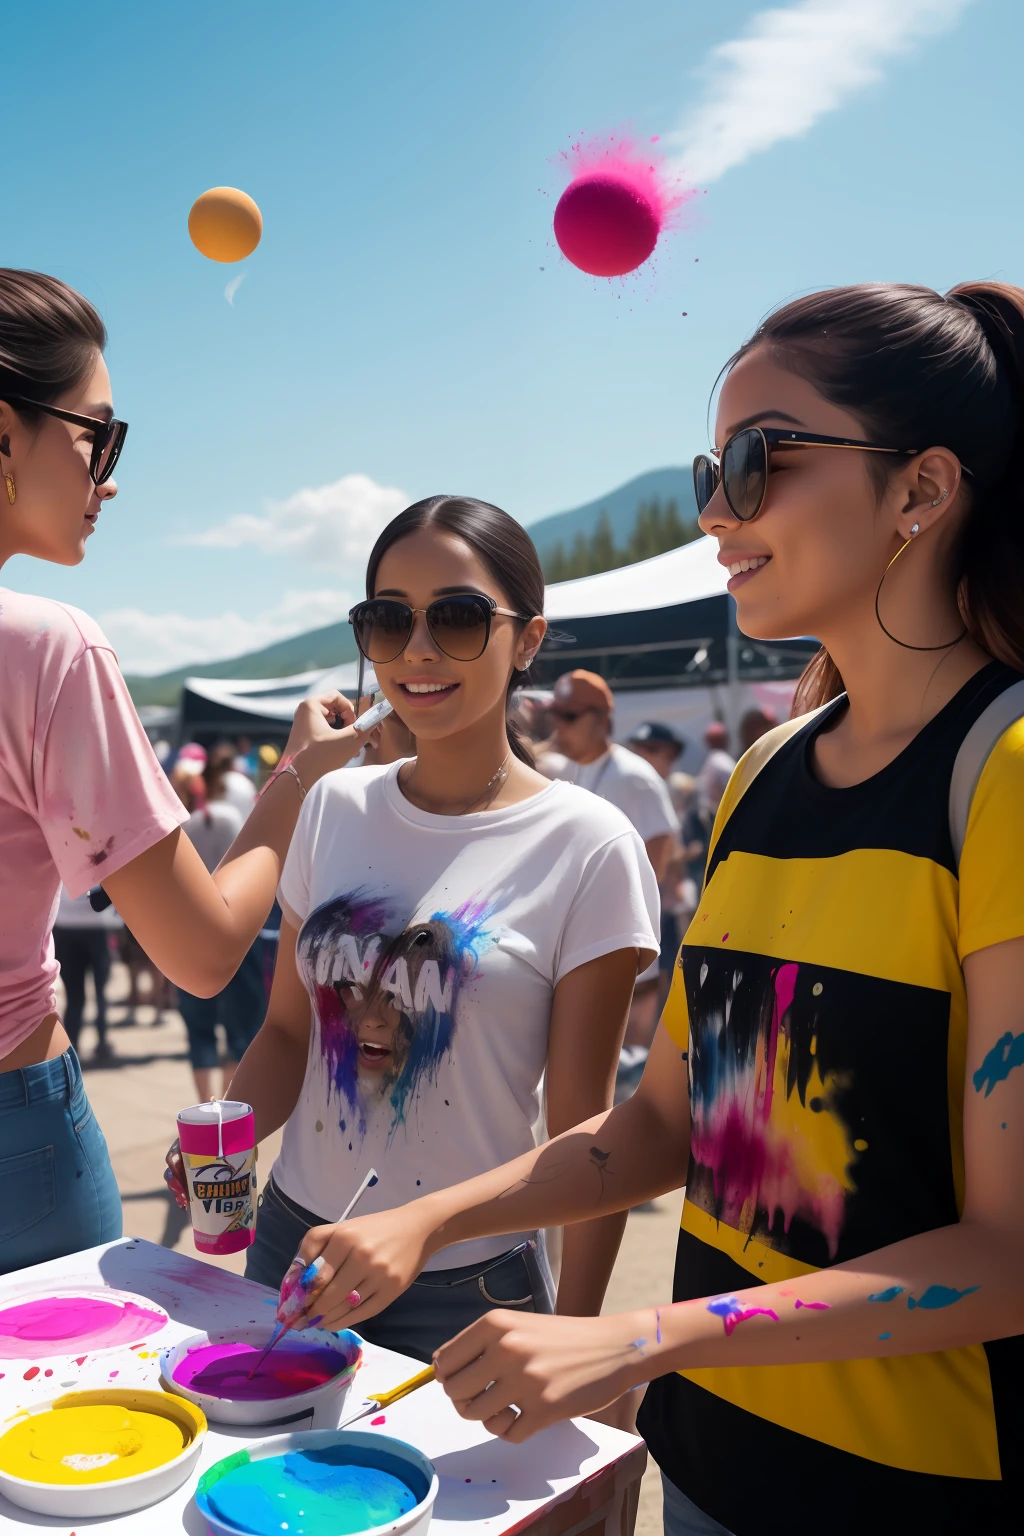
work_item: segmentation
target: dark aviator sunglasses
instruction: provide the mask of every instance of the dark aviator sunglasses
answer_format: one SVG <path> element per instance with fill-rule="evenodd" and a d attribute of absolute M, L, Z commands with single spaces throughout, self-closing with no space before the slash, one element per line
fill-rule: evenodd
<path fill-rule="evenodd" d="M 698 513 L 705 510 L 720 484 L 730 510 L 739 521 L 747 522 L 756 517 L 763 506 L 773 450 L 807 447 L 819 447 L 910 456 L 922 451 L 916 448 L 895 448 L 861 441 L 801 432 L 753 427 L 738 432 L 728 439 L 719 455 L 701 454 L 693 460 L 693 480 Z M 962 473 L 969 475 L 970 471 L 962 466 Z"/>
<path fill-rule="evenodd" d="M 120 456 L 128 430 L 128 424 L 114 417 L 109 420 L 73 413 L 54 406 L 17 395 L 6 395 L 6 402 L 16 408 L 26 407 L 89 430 L 92 434 L 90 469 L 91 478 L 97 487 L 109 480 Z"/>
<path fill-rule="evenodd" d="M 423 610 L 394 599 L 369 599 L 354 605 L 349 614 L 358 648 L 366 660 L 376 664 L 386 664 L 401 656 L 412 635 L 416 613 L 423 613 L 432 639 L 442 653 L 454 660 L 473 661 L 482 655 L 489 641 L 492 619 L 496 616 L 504 616 L 528 622 L 530 617 L 498 606 L 492 598 L 483 594 L 465 593 L 436 599 Z"/>

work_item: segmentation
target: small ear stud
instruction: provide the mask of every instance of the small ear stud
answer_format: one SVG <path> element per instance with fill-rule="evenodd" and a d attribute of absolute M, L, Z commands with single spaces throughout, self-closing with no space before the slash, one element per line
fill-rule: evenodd
<path fill-rule="evenodd" d="M 919 523 L 915 523 L 910 530 L 910 536 L 913 537 L 920 531 L 920 527 Z"/>
<path fill-rule="evenodd" d="M 947 499 L 950 494 L 948 488 L 943 490 L 939 496 L 933 500 L 931 504 L 933 507 L 938 505 Z"/>

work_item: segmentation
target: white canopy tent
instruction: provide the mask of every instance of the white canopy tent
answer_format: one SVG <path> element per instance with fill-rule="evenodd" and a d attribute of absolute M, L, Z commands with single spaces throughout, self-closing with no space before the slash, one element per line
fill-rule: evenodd
<path fill-rule="evenodd" d="M 718 546 L 714 539 L 705 537 L 647 560 L 601 573 L 549 586 L 546 591 L 545 614 L 553 624 L 580 618 L 595 618 L 614 614 L 639 612 L 677 606 L 726 594 L 728 575 L 717 559 Z"/>

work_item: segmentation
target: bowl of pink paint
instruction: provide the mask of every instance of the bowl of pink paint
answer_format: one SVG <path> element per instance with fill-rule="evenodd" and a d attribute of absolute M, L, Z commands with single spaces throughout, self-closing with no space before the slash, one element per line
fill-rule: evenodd
<path fill-rule="evenodd" d="M 161 1377 L 164 1388 L 199 1406 L 210 1421 L 254 1427 L 278 1425 L 312 1413 L 312 1428 L 336 1429 L 362 1357 L 362 1340 L 352 1331 L 333 1332 L 312 1328 L 288 1331 L 258 1366 L 269 1337 L 267 1328 L 247 1327 L 190 1335 L 161 1354 Z"/>

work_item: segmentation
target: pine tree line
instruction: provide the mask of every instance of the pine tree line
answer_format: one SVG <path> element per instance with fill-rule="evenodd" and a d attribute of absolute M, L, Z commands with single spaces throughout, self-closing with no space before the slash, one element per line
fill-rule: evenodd
<path fill-rule="evenodd" d="M 624 547 L 617 546 L 607 511 L 603 509 L 589 538 L 582 531 L 578 532 L 567 550 L 562 540 L 547 551 L 543 560 L 546 582 L 554 583 L 625 566 L 678 547 L 700 536 L 700 530 L 695 521 L 689 522 L 681 518 L 676 500 L 670 498 L 663 505 L 658 497 L 640 504 L 634 523 Z"/>

